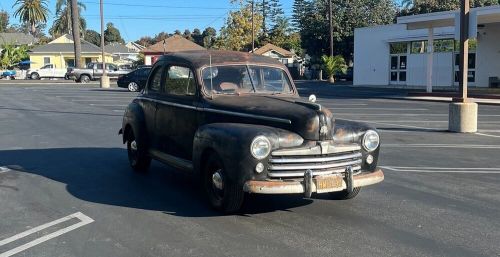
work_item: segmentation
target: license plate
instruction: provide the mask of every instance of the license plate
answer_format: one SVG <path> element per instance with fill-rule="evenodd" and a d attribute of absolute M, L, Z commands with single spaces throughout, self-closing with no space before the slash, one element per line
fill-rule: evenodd
<path fill-rule="evenodd" d="M 342 177 L 340 176 L 330 176 L 326 177 L 316 177 L 316 184 L 317 190 L 325 190 L 329 189 L 338 188 L 342 187 Z"/>

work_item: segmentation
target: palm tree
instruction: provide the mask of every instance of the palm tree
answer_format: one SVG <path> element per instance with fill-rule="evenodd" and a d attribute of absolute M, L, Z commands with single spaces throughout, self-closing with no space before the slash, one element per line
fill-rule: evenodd
<path fill-rule="evenodd" d="M 13 9 L 15 6 L 19 6 L 14 12 L 14 17 L 19 17 L 20 21 L 30 24 L 30 30 L 31 34 L 36 34 L 36 25 L 40 23 L 47 23 L 47 16 L 49 12 L 47 5 L 46 0 L 16 0 L 13 6 Z"/>
<path fill-rule="evenodd" d="M 347 69 L 347 66 L 344 59 L 341 55 L 333 56 L 322 55 L 323 66 L 324 70 L 329 79 L 329 83 L 334 83 L 334 75 L 337 73 L 342 72 L 340 73 L 345 73 Z"/>
<path fill-rule="evenodd" d="M 63 34 L 72 34 L 72 29 L 71 6 L 71 0 L 56 0 L 56 18 L 53 23 L 52 27 L 50 28 L 49 32 L 54 38 Z M 86 22 L 84 18 L 80 17 L 80 34 L 84 34 L 86 27 Z M 86 10 L 86 6 L 82 3 L 78 1 L 78 12 L 80 13 L 84 10 Z"/>

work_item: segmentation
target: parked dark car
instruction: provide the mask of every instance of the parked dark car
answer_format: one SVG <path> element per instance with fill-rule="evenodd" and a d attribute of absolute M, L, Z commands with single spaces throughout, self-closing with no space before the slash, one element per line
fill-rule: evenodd
<path fill-rule="evenodd" d="M 382 170 L 377 167 L 380 146 L 378 132 L 370 125 L 335 118 L 331 111 L 319 104 L 301 99 L 286 67 L 276 60 L 263 56 L 246 53 L 223 51 L 194 51 L 168 54 L 160 58 L 152 68 L 145 89 L 126 108 L 120 133 L 127 148 L 129 163 L 134 170 L 141 172 L 148 170 L 152 158 L 197 176 L 211 205 L 218 210 L 227 213 L 237 211 L 244 201 L 245 193 L 272 194 L 302 194 L 309 198 L 314 193 L 328 193 L 332 199 L 349 199 L 355 197 L 362 187 L 381 182 L 384 178 Z"/>
<path fill-rule="evenodd" d="M 129 73 L 118 78 L 117 83 L 118 87 L 127 88 L 128 88 L 129 91 L 133 92 L 137 92 L 143 89 L 148 78 L 149 73 L 151 69 L 151 67 L 142 67 L 144 68 L 139 68 Z"/>

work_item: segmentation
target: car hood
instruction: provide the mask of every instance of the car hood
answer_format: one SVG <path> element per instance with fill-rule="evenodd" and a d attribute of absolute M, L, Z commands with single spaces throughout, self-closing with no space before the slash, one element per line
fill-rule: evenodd
<path fill-rule="evenodd" d="M 230 96 L 217 96 L 212 99 L 207 101 L 209 110 L 215 111 L 219 110 L 232 117 L 228 122 L 239 122 L 253 124 L 269 125 L 275 127 L 279 127 L 296 133 L 307 140 L 327 140 L 332 139 L 334 124 L 333 114 L 327 109 L 318 104 L 308 102 L 296 97 L 284 97 L 257 95 L 248 95 L 238 96 L 232 95 Z"/>

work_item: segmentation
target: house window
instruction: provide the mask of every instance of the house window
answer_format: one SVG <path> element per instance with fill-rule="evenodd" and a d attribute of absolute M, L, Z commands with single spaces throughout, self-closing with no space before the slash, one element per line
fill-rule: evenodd
<path fill-rule="evenodd" d="M 390 54 L 406 54 L 407 52 L 407 42 L 399 42 L 395 43 L 390 43 Z"/>
<path fill-rule="evenodd" d="M 438 40 L 434 41 L 433 47 L 434 47 L 433 51 L 436 52 L 453 52 L 454 50 L 454 40 L 452 39 L 444 39 L 442 40 Z"/>
<path fill-rule="evenodd" d="M 425 53 L 427 52 L 427 41 L 414 41 L 412 42 L 411 43 L 411 52 L 412 54 Z"/>
<path fill-rule="evenodd" d="M 92 59 L 90 58 L 85 58 L 85 65 L 89 64 L 88 63 L 92 62 Z"/>
<path fill-rule="evenodd" d="M 44 65 L 49 64 L 50 64 L 50 57 L 44 57 Z"/>

